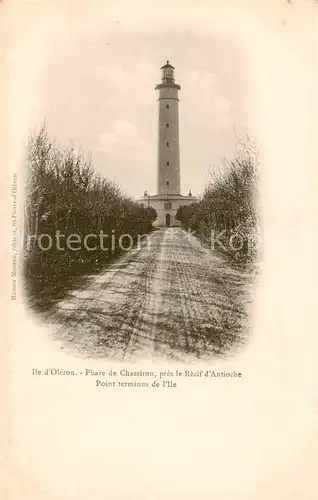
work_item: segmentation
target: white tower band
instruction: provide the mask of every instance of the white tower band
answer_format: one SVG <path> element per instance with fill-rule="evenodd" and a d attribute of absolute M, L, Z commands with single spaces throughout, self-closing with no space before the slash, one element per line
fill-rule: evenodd
<path fill-rule="evenodd" d="M 151 206 L 156 210 L 158 215 L 155 226 L 176 226 L 181 224 L 175 218 L 179 206 L 183 205 L 187 205 L 196 201 L 190 191 L 188 196 L 181 195 L 180 182 L 180 162 L 179 139 L 179 100 L 178 93 L 181 88 L 181 86 L 175 82 L 174 67 L 168 62 L 161 69 L 162 75 L 161 82 L 155 87 L 158 92 L 159 114 L 158 139 L 157 180 L 157 195 L 148 195 L 146 191 L 140 201 L 146 206 Z"/>

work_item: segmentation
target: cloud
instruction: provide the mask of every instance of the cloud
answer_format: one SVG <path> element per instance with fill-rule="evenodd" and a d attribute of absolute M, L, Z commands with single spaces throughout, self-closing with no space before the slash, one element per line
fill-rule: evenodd
<path fill-rule="evenodd" d="M 100 151 L 109 152 L 113 145 L 116 144 L 117 140 L 117 138 L 115 134 L 109 133 L 104 133 L 106 132 L 99 134 L 99 138 L 98 140 L 100 148 L 99 146 Z"/>
<path fill-rule="evenodd" d="M 110 151 L 112 147 L 114 147 L 123 144 L 128 145 L 128 146 L 140 141 L 140 138 L 137 130 L 135 126 L 132 122 L 121 120 L 117 120 L 114 125 L 113 132 L 103 132 L 99 134 L 99 140 L 100 150 L 106 152 Z"/>
<path fill-rule="evenodd" d="M 132 122 L 124 121 L 125 120 L 120 120 L 115 122 L 115 129 L 117 136 L 121 137 L 123 139 L 128 139 L 132 138 L 134 139 L 138 136 L 138 132 L 136 128 Z"/>

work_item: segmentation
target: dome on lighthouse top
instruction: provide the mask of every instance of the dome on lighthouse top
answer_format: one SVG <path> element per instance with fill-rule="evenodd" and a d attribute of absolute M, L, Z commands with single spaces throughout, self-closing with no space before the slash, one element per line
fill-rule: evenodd
<path fill-rule="evenodd" d="M 166 68 L 170 68 L 175 69 L 175 68 L 174 66 L 170 64 L 169 60 L 167 60 L 165 65 L 163 65 L 160 69 Z"/>

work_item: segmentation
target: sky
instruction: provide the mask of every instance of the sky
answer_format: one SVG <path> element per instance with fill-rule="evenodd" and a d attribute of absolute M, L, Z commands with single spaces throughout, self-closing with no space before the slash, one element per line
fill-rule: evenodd
<path fill-rule="evenodd" d="M 258 137 L 259 104 L 257 81 L 257 65 L 258 53 L 255 35 L 259 25 L 283 35 L 289 30 L 296 40 L 298 32 L 292 26 L 296 18 L 301 19 L 294 5 L 277 1 L 275 9 L 265 9 L 264 2 L 216 2 L 194 4 L 190 2 L 172 5 L 164 1 L 146 6 L 144 2 L 104 2 L 97 0 L 86 3 L 67 1 L 62 6 L 57 2 L 46 2 L 46 10 L 40 2 L 24 7 L 25 23 L 17 23 L 14 9 L 11 14 L 11 36 L 16 40 L 9 54 L 12 76 L 11 95 L 13 107 L 16 111 L 11 113 L 12 126 L 35 130 L 46 119 L 50 135 L 64 148 L 72 144 L 91 155 L 96 171 L 117 182 L 125 193 L 134 197 L 141 196 L 145 190 L 154 195 L 156 187 L 158 105 L 154 86 L 160 81 L 160 67 L 168 58 L 176 69 L 176 79 L 181 84 L 179 121 L 180 125 L 180 157 L 182 194 L 186 194 L 191 187 L 193 195 L 200 195 L 211 178 L 211 172 L 220 165 L 224 157 L 231 159 L 234 155 L 237 133 Z M 21 93 L 21 80 L 25 87 Z"/>
<path fill-rule="evenodd" d="M 142 194 L 145 189 L 153 193 L 155 188 L 157 151 L 158 102 L 154 85 L 160 81 L 160 67 L 168 59 L 175 65 L 177 78 L 182 87 L 180 94 L 180 142 L 182 185 L 184 191 L 202 189 L 209 166 L 220 161 L 222 155 L 226 155 L 233 145 L 233 125 L 242 123 L 246 110 L 242 80 L 242 65 L 234 47 L 228 44 L 198 37 L 188 41 L 186 33 L 155 34 L 150 37 L 142 34 L 129 35 L 118 26 L 119 33 L 106 38 L 102 29 L 81 33 L 75 47 L 71 46 L 49 66 L 45 76 L 45 115 L 53 134 L 63 139 L 71 137 L 86 150 L 90 150 L 97 168 L 111 178 L 115 177 L 128 193 L 137 196 Z M 216 55 L 211 57 L 211 42 Z"/>

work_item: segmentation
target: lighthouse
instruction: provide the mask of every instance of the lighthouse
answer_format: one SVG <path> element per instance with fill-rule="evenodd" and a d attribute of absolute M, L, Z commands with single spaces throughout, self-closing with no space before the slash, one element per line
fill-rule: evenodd
<path fill-rule="evenodd" d="M 161 82 L 156 85 L 158 108 L 158 132 L 157 155 L 157 193 L 149 196 L 146 192 L 140 200 L 143 205 L 153 207 L 157 212 L 157 219 L 154 226 L 177 226 L 181 223 L 175 218 L 178 208 L 183 205 L 187 205 L 198 200 L 190 193 L 186 196 L 181 195 L 180 170 L 179 124 L 179 92 L 182 86 L 175 81 L 175 67 L 168 60 L 161 68 Z"/>
<path fill-rule="evenodd" d="M 161 81 L 155 88 L 158 92 L 159 113 L 158 136 L 157 184 L 157 190 L 158 194 L 180 194 L 180 176 L 179 131 L 179 99 L 178 94 L 182 87 L 175 82 L 174 71 L 175 68 L 168 61 L 165 65 L 161 67 L 162 76 Z"/>

